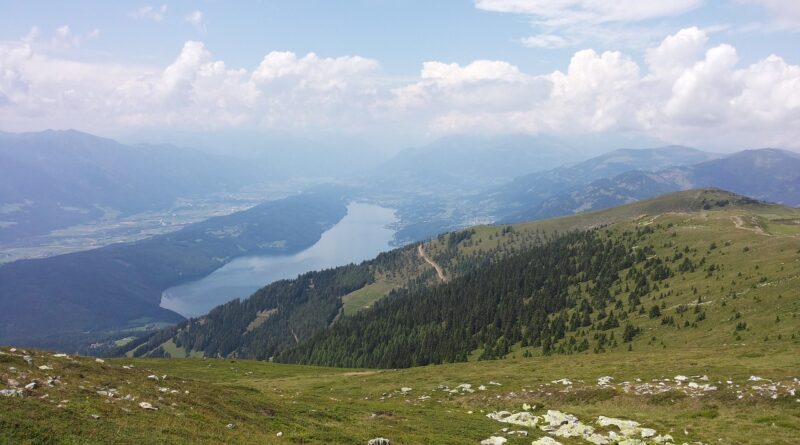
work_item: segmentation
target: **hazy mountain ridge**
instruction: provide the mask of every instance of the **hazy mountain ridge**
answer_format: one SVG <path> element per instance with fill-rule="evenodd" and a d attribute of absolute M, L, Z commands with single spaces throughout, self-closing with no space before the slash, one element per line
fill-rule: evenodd
<path fill-rule="evenodd" d="M 619 163 L 617 168 L 629 168 L 624 172 L 611 177 L 603 177 L 584 184 L 562 179 L 565 173 L 570 177 L 578 176 L 583 171 L 584 175 L 578 177 L 593 178 L 585 169 L 573 170 L 567 168 L 540 178 L 531 177 L 529 181 L 540 181 L 537 185 L 541 189 L 559 190 L 548 194 L 534 195 L 528 190 L 526 201 L 520 201 L 520 193 L 508 195 L 516 197 L 516 201 L 507 201 L 497 210 L 503 222 L 515 222 L 559 216 L 611 207 L 675 191 L 709 187 L 720 188 L 762 200 L 794 206 L 800 205 L 800 157 L 792 152 L 775 149 L 744 150 L 727 156 L 710 155 L 713 159 L 697 163 L 683 163 L 667 168 L 643 170 L 634 164 Z M 584 162 L 583 166 L 602 165 L 602 157 Z M 667 154 L 671 147 L 663 148 Z"/>
<path fill-rule="evenodd" d="M 518 135 L 489 137 L 469 136 L 453 136 L 442 138 L 420 147 L 414 147 L 403 150 L 381 165 L 377 166 L 368 178 L 380 179 L 378 186 L 416 190 L 431 186 L 430 192 L 448 193 L 453 187 L 476 190 L 483 186 L 504 182 L 522 174 L 549 169 L 577 159 L 578 155 L 575 149 L 552 138 Z"/>
<path fill-rule="evenodd" d="M 116 244 L 97 249 L 40 259 L 17 261 L 0 266 L 0 342 L 51 347 L 71 351 L 107 336 L 107 331 L 136 329 L 155 323 L 176 323 L 183 319 L 180 315 L 160 307 L 161 292 L 169 287 L 205 276 L 223 265 L 232 258 L 249 254 L 290 254 L 311 246 L 323 233 L 346 214 L 346 205 L 337 191 L 324 193 L 306 194 L 266 203 L 247 210 L 190 225 L 178 231 L 131 243 Z"/>
<path fill-rule="evenodd" d="M 54 229 L 94 220 L 108 214 L 128 214 L 156 209 L 166 209 L 179 198 L 187 198 L 234 190 L 264 179 L 265 172 L 241 161 L 173 146 L 143 144 L 132 146 L 121 144 L 115 141 L 72 130 L 64 131 L 51 130 L 37 133 L 0 134 L 0 215 L 0 242 L 46 233 Z"/>

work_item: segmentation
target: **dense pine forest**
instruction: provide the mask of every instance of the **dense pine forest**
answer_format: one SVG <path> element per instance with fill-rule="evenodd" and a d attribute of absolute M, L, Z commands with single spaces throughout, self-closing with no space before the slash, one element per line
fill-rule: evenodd
<path fill-rule="evenodd" d="M 597 231 L 571 233 L 545 242 L 522 253 L 499 260 L 487 267 L 479 268 L 442 286 L 398 291 L 391 297 L 376 304 L 375 308 L 336 323 L 330 330 L 280 355 L 277 360 L 286 362 L 353 367 L 405 367 L 461 361 L 466 361 L 472 352 L 479 349 L 481 360 L 505 357 L 515 343 L 540 347 L 543 354 L 579 352 L 589 349 L 590 339 L 595 349 L 602 350 L 608 342 L 625 341 L 608 337 L 605 332 L 627 322 L 629 311 L 638 312 L 643 304 L 634 296 L 624 302 L 609 291 L 626 279 L 620 272 L 629 269 L 628 277 L 638 284 L 636 294 L 648 291 L 673 272 L 660 259 L 648 260 L 649 248 L 631 249 L 634 244 L 644 241 L 652 229 L 626 233 L 620 238 L 610 238 Z M 635 326 L 628 324 L 627 336 L 631 337 L 639 331 Z"/>
<path fill-rule="evenodd" d="M 171 354 L 161 346 L 166 342 L 172 342 L 176 351 L 202 351 L 206 357 L 226 357 L 231 356 L 261 359 L 266 359 L 296 344 L 301 339 L 308 338 L 330 326 L 341 313 L 343 296 L 369 284 L 374 280 L 375 272 L 400 268 L 407 259 L 407 248 L 383 253 L 373 260 L 326 270 L 305 273 L 295 279 L 278 281 L 262 288 L 245 300 L 236 299 L 217 307 L 201 318 L 190 319 L 175 326 L 138 339 L 119 348 L 114 354 L 121 355 L 130 350 L 133 356 L 163 357 Z"/>

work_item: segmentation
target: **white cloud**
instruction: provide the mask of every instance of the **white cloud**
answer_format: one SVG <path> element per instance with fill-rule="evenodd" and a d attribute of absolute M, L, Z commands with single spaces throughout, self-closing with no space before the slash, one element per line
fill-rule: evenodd
<path fill-rule="evenodd" d="M 700 58 L 704 52 L 708 41 L 707 33 L 695 27 L 681 29 L 678 33 L 666 37 L 659 46 L 648 49 L 645 53 L 645 59 L 651 73 L 660 77 L 673 79 L 677 77 Z"/>
<path fill-rule="evenodd" d="M 560 48 L 568 46 L 572 44 L 569 40 L 561 36 L 553 34 L 539 34 L 534 36 L 530 36 L 522 39 L 522 44 L 527 47 L 542 48 Z"/>
<path fill-rule="evenodd" d="M 230 127 L 246 125 L 287 129 L 332 128 L 344 129 L 361 125 L 374 102 L 376 72 L 380 67 L 374 60 L 358 57 L 321 58 L 313 53 L 299 57 L 292 53 L 269 53 L 255 71 L 229 68 L 222 60 L 216 60 L 201 42 L 187 41 L 175 61 L 162 69 L 71 61 L 38 52 L 34 43 L 18 42 L 0 42 L 0 118 L 5 130 L 23 130 L 47 127 L 74 127 L 88 130 L 172 126 L 195 128 Z"/>
<path fill-rule="evenodd" d="M 81 38 L 73 33 L 68 25 L 64 25 L 56 28 L 52 42 L 54 46 L 69 47 L 76 46 L 80 45 Z"/>
<path fill-rule="evenodd" d="M 203 12 L 199 10 L 195 10 L 185 17 L 185 21 L 189 22 L 191 24 L 200 32 L 204 33 L 206 30 L 206 24 L 204 18 Z"/>
<path fill-rule="evenodd" d="M 163 20 L 166 14 L 168 7 L 166 4 L 163 4 L 159 6 L 144 6 L 136 10 L 129 13 L 129 17 L 137 19 L 144 19 L 159 22 Z"/>
<path fill-rule="evenodd" d="M 462 89 L 458 82 L 466 68 L 436 71 L 448 73 L 447 82 L 432 82 L 423 75 L 416 83 L 395 90 L 395 104 L 408 114 L 421 113 L 426 116 L 427 128 L 440 133 L 476 132 L 519 132 L 561 134 L 604 134 L 627 133 L 659 138 L 665 141 L 703 145 L 749 147 L 769 145 L 800 148 L 800 66 L 789 64 L 780 57 L 772 56 L 744 68 L 739 66 L 736 50 L 727 44 L 709 48 L 707 32 L 696 28 L 687 28 L 667 37 L 659 45 L 645 51 L 645 67 L 618 52 L 585 50 L 575 52 L 566 71 L 539 75 L 528 75 L 511 66 L 504 66 L 503 71 L 520 75 L 501 77 L 501 82 L 481 82 Z"/>
<path fill-rule="evenodd" d="M 613 22 L 631 22 L 678 15 L 685 13 L 702 5 L 705 0 L 680 0 L 658 1 L 626 0 L 476 0 L 475 4 L 478 9 L 495 12 L 525 14 L 531 16 L 540 24 L 551 26 L 561 26 L 591 23 L 595 24 Z"/>
<path fill-rule="evenodd" d="M 651 42 L 653 38 L 663 36 L 667 31 L 662 24 L 651 23 L 655 19 L 663 19 L 684 14 L 703 5 L 706 0 L 662 0 L 654 1 L 632 0 L 475 0 L 475 8 L 493 12 L 519 14 L 530 17 L 532 26 L 537 33 L 519 40 L 524 46 L 538 48 L 559 48 L 592 42 L 609 47 L 641 48 Z M 641 24 L 646 21 L 650 21 L 646 27 Z"/>
<path fill-rule="evenodd" d="M 293 131 L 325 131 L 380 134 L 389 128 L 418 133 L 494 133 L 519 132 L 575 135 L 634 134 L 694 145 L 749 147 L 769 145 L 800 148 L 800 68 L 775 55 L 742 67 L 734 47 L 725 44 L 709 47 L 707 32 L 697 28 L 687 28 L 667 37 L 643 53 L 644 64 L 621 52 L 586 50 L 576 52 L 565 69 L 546 73 L 527 73 L 509 62 L 498 60 L 478 60 L 465 64 L 426 61 L 413 79 L 385 78 L 377 61 L 359 56 L 323 57 L 313 53 L 302 55 L 279 51 L 268 52 L 254 69 L 233 68 L 213 56 L 201 42 L 187 41 L 173 62 L 163 67 L 146 67 L 77 61 L 51 55 L 36 42 L 36 31 L 17 41 L 0 43 L 0 130 L 33 130 L 48 127 L 74 127 L 90 131 L 163 127 L 192 128 L 227 127 L 262 127 Z M 68 37 L 73 34 L 65 30 L 55 34 Z"/>

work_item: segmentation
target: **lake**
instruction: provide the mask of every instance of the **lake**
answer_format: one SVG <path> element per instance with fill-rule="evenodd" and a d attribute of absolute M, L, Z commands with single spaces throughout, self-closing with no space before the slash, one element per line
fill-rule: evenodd
<path fill-rule="evenodd" d="M 211 309 L 230 300 L 247 297 L 263 286 L 281 279 L 294 278 L 305 272 L 356 263 L 372 258 L 389 249 L 395 233 L 390 227 L 396 221 L 395 210 L 366 203 L 349 203 L 345 217 L 334 226 L 322 234 L 319 241 L 307 249 L 293 255 L 275 256 L 252 256 L 237 258 L 202 279 L 167 289 L 162 294 L 161 307 L 172 310 L 186 317 L 195 317 L 205 314 Z"/>

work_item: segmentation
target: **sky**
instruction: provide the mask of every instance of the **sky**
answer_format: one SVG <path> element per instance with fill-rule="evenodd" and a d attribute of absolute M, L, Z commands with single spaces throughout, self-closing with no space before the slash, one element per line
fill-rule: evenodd
<path fill-rule="evenodd" d="M 771 146 L 800 150 L 800 0 L 384 0 L 164 1 L 0 1 L 0 131 L 31 131 L 72 128 L 110 137 L 169 140 L 188 133 L 221 132 L 272 132 L 314 138 L 334 137 L 361 138 L 388 144 L 412 144 L 454 134 L 526 134 L 579 138 L 600 143 L 621 138 L 656 143 L 676 143 L 720 150 Z"/>

